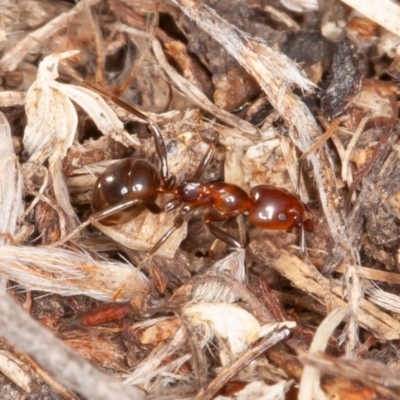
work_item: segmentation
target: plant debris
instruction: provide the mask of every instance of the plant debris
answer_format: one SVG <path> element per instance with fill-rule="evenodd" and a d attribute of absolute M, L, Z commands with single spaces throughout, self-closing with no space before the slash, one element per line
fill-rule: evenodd
<path fill-rule="evenodd" d="M 28 398 L 77 399 L 316 399 L 400 399 L 398 368 L 400 335 L 399 259 L 400 159 L 398 104 L 400 67 L 399 4 L 389 0 L 325 0 L 224 1 L 176 0 L 168 3 L 115 0 L 85 0 L 62 3 L 51 0 L 5 0 L 0 13 L 0 269 L 0 399 Z M 260 202 L 270 214 L 254 214 Z M 129 197 L 132 192 L 141 193 L 150 188 L 143 197 Z M 185 197 L 199 186 L 194 199 Z M 256 218 L 273 220 L 270 225 Z"/>

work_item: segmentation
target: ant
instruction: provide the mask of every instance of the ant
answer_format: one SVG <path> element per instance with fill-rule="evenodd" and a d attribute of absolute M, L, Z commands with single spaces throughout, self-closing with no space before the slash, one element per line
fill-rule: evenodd
<path fill-rule="evenodd" d="M 252 188 L 249 194 L 237 185 L 221 181 L 204 183 L 200 178 L 213 157 L 215 146 L 215 139 L 209 142 L 209 147 L 193 176 L 177 185 L 176 176 L 169 176 L 168 170 L 166 146 L 158 126 L 147 116 L 121 99 L 86 81 L 80 81 L 86 86 L 109 98 L 113 102 L 147 123 L 153 135 L 157 155 L 160 162 L 160 168 L 143 159 L 128 158 L 117 162 L 107 168 L 97 179 L 92 193 L 91 206 L 93 213 L 91 217 L 63 239 L 53 244 L 54 246 L 63 244 L 86 226 L 99 220 L 103 225 L 116 225 L 125 223 L 147 210 L 154 214 L 172 211 L 183 205 L 182 209 L 175 219 L 174 224 L 148 252 L 148 257 L 152 257 L 173 233 L 182 225 L 186 218 L 199 208 L 206 208 L 202 222 L 214 236 L 233 248 L 242 248 L 241 242 L 213 223 L 224 222 L 246 213 L 251 223 L 260 228 L 274 230 L 288 230 L 296 228 L 300 231 L 300 253 L 303 258 L 307 255 L 305 231 L 312 232 L 314 228 L 314 222 L 306 216 L 311 213 L 307 206 L 296 196 L 284 189 L 269 185 L 259 185 Z M 160 193 L 172 194 L 173 198 L 162 207 L 155 203 Z"/>
<path fill-rule="evenodd" d="M 94 186 L 91 201 L 93 214 L 85 225 L 100 220 L 103 225 L 115 225 L 124 223 L 136 217 L 146 209 L 154 214 L 172 211 L 183 205 L 182 209 L 175 219 L 173 227 L 149 250 L 148 256 L 153 256 L 172 234 L 177 229 L 183 224 L 184 220 L 198 208 L 206 208 L 203 223 L 213 235 L 231 247 L 242 248 L 241 243 L 225 231 L 214 224 L 232 219 L 246 212 L 251 223 L 260 228 L 274 230 L 289 230 L 296 227 L 300 232 L 300 254 L 306 257 L 306 248 L 305 231 L 312 232 L 314 228 L 313 220 L 306 217 L 311 212 L 306 205 L 299 200 L 298 196 L 291 194 L 284 189 L 268 185 L 255 186 L 248 193 L 237 185 L 221 181 L 204 183 L 200 178 L 213 157 L 214 151 L 214 141 L 209 142 L 209 147 L 193 176 L 177 185 L 176 176 L 169 176 L 165 143 L 157 125 L 146 116 L 123 101 L 113 96 L 112 100 L 148 123 L 153 134 L 157 154 L 161 164 L 159 170 L 151 163 L 142 159 L 124 159 L 108 167 L 98 178 Z M 173 198 L 161 208 L 156 202 L 159 193 L 173 194 Z M 99 90 L 94 85 L 88 84 L 92 89 Z"/>
<path fill-rule="evenodd" d="M 119 161 L 107 168 L 97 179 L 92 193 L 91 206 L 93 213 L 87 220 L 71 233 L 52 246 L 56 246 L 64 243 L 89 224 L 98 221 L 105 225 L 116 225 L 124 223 L 136 217 L 145 210 L 155 214 L 172 211 L 183 205 L 173 225 L 149 251 L 148 256 L 153 256 L 172 234 L 177 229 L 181 226 L 187 217 L 200 207 L 206 209 L 203 219 L 203 223 L 213 235 L 231 247 L 242 248 L 242 244 L 231 235 L 213 223 L 224 222 L 246 213 L 252 224 L 263 229 L 280 230 L 289 230 L 296 227 L 300 232 L 300 253 L 304 258 L 307 252 L 306 248 L 305 231 L 312 232 L 314 228 L 313 220 L 307 217 L 310 212 L 307 206 L 296 196 L 283 189 L 268 185 L 255 186 L 248 193 L 239 186 L 222 181 L 216 182 L 204 182 L 200 179 L 214 155 L 214 142 L 210 142 L 209 147 L 193 176 L 178 184 L 175 176 L 169 176 L 165 143 L 158 127 L 150 118 L 115 95 L 96 85 L 81 79 L 72 73 L 82 84 L 108 98 L 117 105 L 123 108 L 147 124 L 153 135 L 160 168 L 145 160 L 130 158 Z M 156 201 L 161 193 L 172 194 L 173 198 L 161 208 Z"/>

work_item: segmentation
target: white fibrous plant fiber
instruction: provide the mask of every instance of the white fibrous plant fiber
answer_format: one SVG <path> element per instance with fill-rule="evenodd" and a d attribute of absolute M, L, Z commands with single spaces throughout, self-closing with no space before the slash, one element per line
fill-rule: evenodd
<path fill-rule="evenodd" d="M 87 253 L 79 253 L 63 249 L 44 247 L 13 246 L 1 245 L 0 250 L 0 275 L 18 282 L 27 290 L 38 290 L 67 296 L 76 295 L 86 295 L 102 301 L 126 301 L 132 298 L 137 293 L 147 294 L 149 290 L 149 283 L 145 275 L 126 264 L 112 261 L 96 261 Z M 120 288 L 124 289 L 117 299 L 113 297 L 118 292 Z"/>

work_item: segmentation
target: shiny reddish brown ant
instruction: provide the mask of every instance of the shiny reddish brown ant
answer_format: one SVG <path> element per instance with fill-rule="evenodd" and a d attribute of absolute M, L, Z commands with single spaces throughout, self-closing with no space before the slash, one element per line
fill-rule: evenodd
<path fill-rule="evenodd" d="M 157 153 L 162 167 L 158 169 L 146 160 L 129 158 L 117 162 L 106 169 L 98 178 L 94 186 L 91 202 L 93 214 L 84 225 L 100 220 L 105 225 L 115 225 L 124 223 L 136 217 L 146 209 L 154 214 L 172 211 L 183 205 L 179 214 L 175 219 L 174 225 L 153 247 L 148 254 L 152 256 L 195 209 L 202 207 L 206 210 L 202 221 L 214 236 L 234 248 L 243 248 L 238 240 L 214 224 L 234 218 L 246 212 L 251 223 L 260 228 L 275 230 L 289 230 L 296 227 L 300 232 L 300 250 L 302 257 L 306 255 L 305 231 L 312 232 L 314 228 L 313 220 L 306 217 L 309 211 L 306 205 L 296 196 L 283 189 L 268 185 L 253 186 L 249 194 L 239 186 L 224 181 L 207 183 L 202 182 L 201 176 L 214 155 L 214 144 L 210 143 L 209 148 L 192 177 L 177 185 L 175 176 L 169 176 L 165 143 L 157 126 L 148 117 L 119 99 L 112 96 L 111 100 L 141 119 L 147 122 L 153 134 Z M 156 202 L 159 193 L 173 194 L 173 198 L 161 208 Z M 89 84 L 89 86 L 104 95 L 103 91 Z M 62 241 L 64 242 L 72 236 L 74 232 Z"/>

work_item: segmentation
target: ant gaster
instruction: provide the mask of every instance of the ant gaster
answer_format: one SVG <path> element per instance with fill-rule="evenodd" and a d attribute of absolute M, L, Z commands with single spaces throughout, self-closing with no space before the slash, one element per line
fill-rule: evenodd
<path fill-rule="evenodd" d="M 312 232 L 314 228 L 313 220 L 306 217 L 309 211 L 306 205 L 296 196 L 283 189 L 268 185 L 253 186 L 249 194 L 237 185 L 224 182 L 225 181 L 205 183 L 200 178 L 213 156 L 214 144 L 210 143 L 209 148 L 192 177 L 177 185 L 175 176 L 169 177 L 165 144 L 158 127 L 143 114 L 124 103 L 123 107 L 148 122 L 154 137 L 157 153 L 161 163 L 160 170 L 146 160 L 129 158 L 122 160 L 110 166 L 98 177 L 93 190 L 91 204 L 95 220 L 100 220 L 105 225 L 114 225 L 124 223 L 136 217 L 145 209 L 154 214 L 172 211 L 183 205 L 179 214 L 175 219 L 174 226 L 150 249 L 149 256 L 153 256 L 174 231 L 182 225 L 186 217 L 199 207 L 205 208 L 203 222 L 214 236 L 234 248 L 243 247 L 235 238 L 213 223 L 234 218 L 246 212 L 251 223 L 260 228 L 275 230 L 288 230 L 296 227 L 300 232 L 300 250 L 302 257 L 306 255 L 305 231 Z M 171 193 L 174 197 L 161 208 L 156 202 L 159 193 Z"/>

